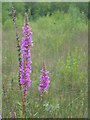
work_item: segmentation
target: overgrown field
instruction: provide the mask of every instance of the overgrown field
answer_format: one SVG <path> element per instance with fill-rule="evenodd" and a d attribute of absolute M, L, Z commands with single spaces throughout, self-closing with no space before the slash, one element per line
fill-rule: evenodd
<path fill-rule="evenodd" d="M 70 10 L 72 11 L 68 13 L 58 12 L 58 11 L 52 14 L 52 16 L 47 15 L 46 17 L 41 17 L 35 21 L 30 20 L 29 24 L 32 28 L 32 32 L 33 32 L 32 38 L 34 45 L 32 49 L 31 50 L 32 70 L 31 79 L 31 85 L 29 89 L 29 92 L 27 96 L 26 105 L 26 113 L 29 119 L 30 118 L 43 118 L 56 118 L 79 117 L 77 118 L 84 117 L 88 117 L 88 71 L 87 73 L 88 65 L 88 27 L 87 22 L 85 18 L 84 13 L 80 13 L 80 16 L 78 12 L 79 11 Z M 3 31 L 2 36 L 3 40 L 2 42 L 3 46 L 2 51 L 2 64 L 3 62 L 2 71 L 3 82 L 5 89 L 5 96 L 3 92 L 2 105 L 3 115 L 6 117 L 14 116 L 12 111 L 16 112 L 16 118 L 21 117 L 22 109 L 21 94 L 18 83 L 18 74 L 19 70 L 18 63 L 18 55 L 16 46 L 15 29 L 12 20 L 7 20 L 3 27 Z M 38 91 L 40 81 L 40 77 L 41 73 L 40 70 L 42 69 L 43 61 L 45 61 L 47 70 L 49 70 L 49 74 L 50 84 L 48 90 L 48 92 L 43 96 L 42 100 L 38 105 L 39 95 L 39 89 Z M 21 17 L 20 19 L 16 19 L 18 25 L 18 29 L 20 37 L 21 40 L 22 38 L 22 26 L 24 25 L 24 21 Z"/>

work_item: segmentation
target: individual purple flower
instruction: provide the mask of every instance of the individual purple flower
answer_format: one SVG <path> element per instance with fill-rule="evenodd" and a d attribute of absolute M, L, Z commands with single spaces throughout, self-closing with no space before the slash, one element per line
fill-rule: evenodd
<path fill-rule="evenodd" d="M 47 89 L 49 85 L 50 81 L 49 80 L 48 73 L 49 73 L 46 69 L 45 63 L 43 63 L 43 67 L 41 71 L 42 73 L 41 77 L 40 75 L 40 80 L 39 91 L 41 92 L 45 92 L 46 94 L 47 90 Z"/>
<path fill-rule="evenodd" d="M 28 21 L 28 17 L 26 13 L 25 19 L 25 23 L 22 29 L 23 29 L 24 38 L 23 36 L 22 39 L 22 58 L 20 71 L 21 73 L 20 80 L 20 84 L 24 86 L 25 90 L 27 90 L 27 86 L 30 86 L 31 78 L 30 80 L 31 68 L 31 62 L 32 64 L 31 60 L 30 47 L 34 45 L 33 44 L 31 36 L 32 32 L 31 33 L 31 28 L 29 26 Z"/>
<path fill-rule="evenodd" d="M 1 114 L 0 115 L 0 120 L 2 119 Z"/>

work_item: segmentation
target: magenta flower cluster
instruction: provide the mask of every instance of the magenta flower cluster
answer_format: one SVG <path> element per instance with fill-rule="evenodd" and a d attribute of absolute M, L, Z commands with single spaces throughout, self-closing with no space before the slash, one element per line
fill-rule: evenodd
<path fill-rule="evenodd" d="M 49 80 L 48 73 L 49 73 L 46 69 L 45 64 L 44 63 L 43 66 L 42 71 L 41 69 L 42 75 L 40 76 L 40 80 L 39 91 L 41 92 L 45 92 L 46 94 L 47 90 L 47 89 L 49 85 L 50 81 Z"/>
<path fill-rule="evenodd" d="M 31 37 L 31 33 L 32 35 L 31 29 L 27 23 L 26 25 L 24 25 L 23 29 L 23 33 L 25 37 L 22 38 L 22 59 L 20 71 L 21 73 L 20 80 L 20 84 L 25 86 L 25 90 L 27 90 L 27 86 L 30 86 L 31 78 L 30 80 L 31 68 L 31 63 L 33 62 L 31 62 L 30 47 L 34 45 L 33 44 Z"/>

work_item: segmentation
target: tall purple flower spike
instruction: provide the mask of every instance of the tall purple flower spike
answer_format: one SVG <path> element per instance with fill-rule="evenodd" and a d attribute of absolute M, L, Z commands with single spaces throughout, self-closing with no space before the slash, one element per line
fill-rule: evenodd
<path fill-rule="evenodd" d="M 45 63 L 43 63 L 43 67 L 41 71 L 42 73 L 41 77 L 40 75 L 40 80 L 39 91 L 41 92 L 45 92 L 46 94 L 47 90 L 47 89 L 49 85 L 50 81 L 49 80 L 48 73 L 49 73 L 46 69 Z"/>
<path fill-rule="evenodd" d="M 28 17 L 26 12 L 25 17 L 25 23 L 23 29 L 22 27 L 24 36 L 22 39 L 22 59 L 20 71 L 21 73 L 20 80 L 20 84 L 23 85 L 24 85 L 26 91 L 27 89 L 27 87 L 30 86 L 31 78 L 30 80 L 31 68 L 31 62 L 32 64 L 31 60 L 30 47 L 34 45 L 33 44 L 31 37 L 32 34 L 31 29 L 29 26 L 28 21 Z"/>

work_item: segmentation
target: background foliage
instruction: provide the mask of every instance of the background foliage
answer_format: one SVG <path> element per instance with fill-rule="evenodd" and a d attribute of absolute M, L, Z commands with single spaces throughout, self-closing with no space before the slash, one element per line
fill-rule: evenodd
<path fill-rule="evenodd" d="M 57 11 L 61 12 L 62 10 L 65 14 L 66 13 L 70 12 L 72 14 L 73 12 L 78 13 L 77 11 L 79 11 L 81 13 L 83 12 L 85 15 L 86 20 L 88 17 L 88 3 L 83 3 L 85 2 L 79 3 L 80 2 L 75 3 L 63 2 L 65 3 L 61 2 L 40 2 L 42 3 L 38 2 L 31 2 L 25 3 L 19 2 L 21 3 L 17 2 L 19 3 L 14 3 L 13 5 L 16 11 L 16 15 L 17 19 L 19 17 L 23 19 L 24 19 L 24 15 L 25 11 L 28 11 L 29 18 L 31 21 L 31 19 L 35 20 L 39 18 L 41 15 L 41 17 L 43 16 L 50 15 L 48 16 L 53 15 L 51 14 Z M 5 23 L 7 19 L 11 18 L 10 7 L 11 7 L 11 3 L 3 3 L 2 14 L 3 15 L 2 20 L 3 24 Z M 73 11 L 73 8 L 77 8 L 75 9 Z"/>

